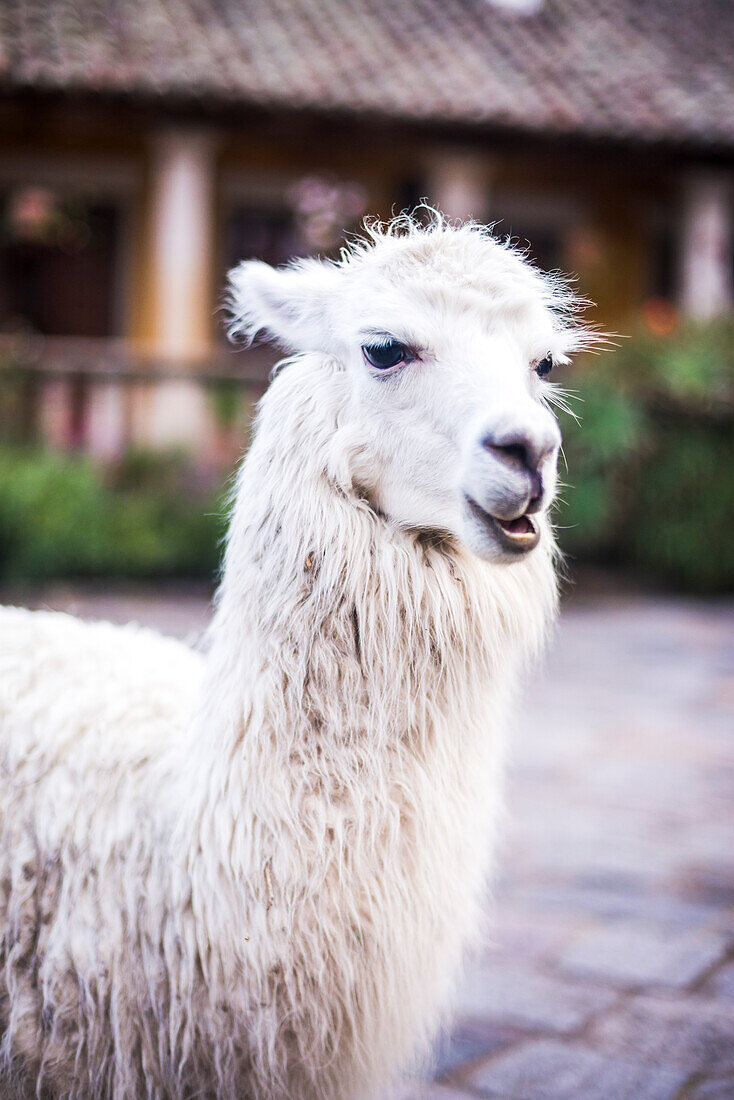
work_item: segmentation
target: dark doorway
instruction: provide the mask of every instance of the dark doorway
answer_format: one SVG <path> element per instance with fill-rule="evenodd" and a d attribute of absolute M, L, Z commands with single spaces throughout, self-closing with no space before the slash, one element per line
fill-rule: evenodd
<path fill-rule="evenodd" d="M 11 334 L 27 333 L 51 337 L 103 339 L 117 335 L 116 297 L 121 220 L 119 208 L 112 202 L 60 195 L 51 189 L 31 185 L 19 187 L 0 196 L 0 333 Z M 86 439 L 89 401 L 88 383 L 81 373 L 69 382 L 67 439 L 72 446 L 82 445 Z M 23 379 L 23 436 L 34 436 L 39 402 L 38 381 Z"/>
<path fill-rule="evenodd" d="M 0 326 L 3 331 L 31 331 L 50 336 L 110 337 L 115 334 L 115 280 L 119 238 L 119 210 L 111 203 L 61 199 L 42 188 L 24 188 L 5 196 L 0 243 Z"/>

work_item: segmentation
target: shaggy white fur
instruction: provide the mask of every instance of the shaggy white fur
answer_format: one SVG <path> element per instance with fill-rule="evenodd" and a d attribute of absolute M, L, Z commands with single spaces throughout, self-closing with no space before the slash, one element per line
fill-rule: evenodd
<path fill-rule="evenodd" d="M 68 1097 L 356 1100 L 377 1095 L 406 1061 L 422 1052 L 447 1010 L 463 952 L 474 934 L 499 809 L 503 729 L 519 669 L 542 643 L 556 604 L 551 531 L 542 518 L 540 546 L 526 553 L 507 551 L 488 510 L 504 501 L 506 515 L 523 513 L 531 493 L 515 466 L 487 444 L 486 432 L 516 418 L 529 448 L 544 439 L 544 505 L 552 494 L 558 440 L 533 363 L 551 351 L 558 358 L 581 342 L 564 292 L 477 226 L 453 227 L 436 217 L 426 230 L 408 222 L 375 227 L 335 265 L 307 263 L 277 272 L 250 262 L 233 275 L 234 327 L 248 335 L 263 328 L 300 353 L 281 368 L 261 405 L 255 438 L 238 480 L 222 583 L 205 658 L 145 630 L 82 624 L 66 616 L 7 609 L 0 616 L 0 913 L 0 1008 L 4 1094 Z M 408 342 L 411 355 L 388 372 L 369 366 L 359 348 L 395 338 Z"/>

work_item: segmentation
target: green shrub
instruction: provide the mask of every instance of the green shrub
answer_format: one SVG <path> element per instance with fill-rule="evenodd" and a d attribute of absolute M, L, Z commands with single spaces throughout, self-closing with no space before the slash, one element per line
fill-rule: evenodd
<path fill-rule="evenodd" d="M 557 516 L 561 545 L 574 557 L 600 560 L 641 571 L 660 582 L 703 593 L 734 590 L 734 408 L 734 322 L 727 320 L 708 324 L 687 325 L 671 337 L 642 333 L 582 367 L 568 383 L 580 400 L 571 402 L 581 422 L 562 416 L 569 485 L 563 490 Z"/>
<path fill-rule="evenodd" d="M 605 368 L 613 370 L 618 384 L 632 390 L 642 398 L 679 404 L 683 410 L 706 409 L 716 416 L 723 406 L 734 412 L 734 318 L 727 318 L 704 323 L 688 321 L 672 334 L 660 336 L 642 328 L 629 339 L 621 341 L 619 347 L 604 356 Z"/>
<path fill-rule="evenodd" d="M 107 550 L 107 504 L 104 491 L 89 462 L 82 460 L 68 460 L 46 454 L 35 455 L 4 448 L 0 453 L 0 569 L 4 578 L 19 579 L 95 572 L 103 566 Z"/>
<path fill-rule="evenodd" d="M 13 582 L 63 577 L 91 577 L 214 576 L 224 524 L 218 495 L 212 491 L 191 493 L 185 461 L 181 455 L 129 455 L 119 466 L 106 470 L 81 455 L 0 447 L 0 579 Z"/>
<path fill-rule="evenodd" d="M 655 425 L 654 453 L 651 461 L 639 471 L 634 499 L 629 512 L 629 523 L 621 539 L 626 559 L 652 576 L 658 575 L 685 589 L 705 593 L 734 590 L 734 424 L 706 424 L 662 417 Z"/>
<path fill-rule="evenodd" d="M 610 382 L 606 375 L 580 384 L 575 387 L 578 400 L 572 403 L 578 419 L 561 415 L 564 445 L 560 476 L 569 483 L 561 487 L 558 520 L 562 545 L 566 550 L 587 556 L 592 550 L 598 553 L 612 550 L 626 507 L 625 474 L 643 450 L 647 426 L 646 414 L 638 402 Z M 567 465 L 567 474 L 563 469 L 564 460 Z"/>
<path fill-rule="evenodd" d="M 642 331 L 613 351 L 583 363 L 567 383 L 580 399 L 572 403 L 581 423 L 562 415 L 568 469 L 557 515 L 561 545 L 574 558 L 600 561 L 644 572 L 656 581 L 696 592 L 734 591 L 734 321 L 687 326 L 668 338 Z M 123 577 L 214 576 L 225 526 L 220 493 L 205 483 L 182 452 L 129 451 L 115 466 L 102 468 L 83 456 L 7 447 L 0 449 L 0 580 L 24 581 L 57 577 Z"/>

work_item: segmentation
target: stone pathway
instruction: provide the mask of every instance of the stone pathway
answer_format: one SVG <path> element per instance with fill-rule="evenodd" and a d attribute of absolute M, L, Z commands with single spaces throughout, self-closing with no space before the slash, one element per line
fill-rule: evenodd
<path fill-rule="evenodd" d="M 734 1100 L 734 606 L 624 596 L 587 603 L 577 600 L 566 609 L 544 672 L 532 680 L 516 730 L 507 795 L 509 818 L 494 895 L 490 945 L 467 975 L 460 992 L 456 1026 L 439 1047 L 434 1072 L 405 1091 L 402 1100 Z M 58 589 L 42 602 L 93 617 L 134 618 L 179 635 L 196 635 L 207 620 L 206 598 L 175 594 L 88 596 Z"/>

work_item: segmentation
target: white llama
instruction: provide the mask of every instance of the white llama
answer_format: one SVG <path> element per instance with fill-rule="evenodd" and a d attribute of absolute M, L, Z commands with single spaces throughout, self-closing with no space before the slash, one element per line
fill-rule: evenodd
<path fill-rule="evenodd" d="M 296 353 L 281 366 L 260 408 L 255 439 L 239 475 L 222 582 L 205 658 L 143 629 L 83 624 L 65 615 L 6 609 L 0 616 L 0 1011 L 3 1096 L 177 1100 L 365 1100 L 389 1086 L 401 1066 L 422 1052 L 448 1007 L 464 949 L 476 930 L 498 809 L 506 711 L 522 664 L 539 649 L 556 606 L 552 535 L 544 512 L 554 493 L 559 431 L 548 407 L 547 371 L 583 341 L 569 294 L 480 227 L 448 225 L 437 215 L 426 229 L 406 220 L 372 228 L 335 263 L 305 261 L 280 270 L 247 261 L 232 274 L 233 329 L 249 337 L 262 330 Z"/>

